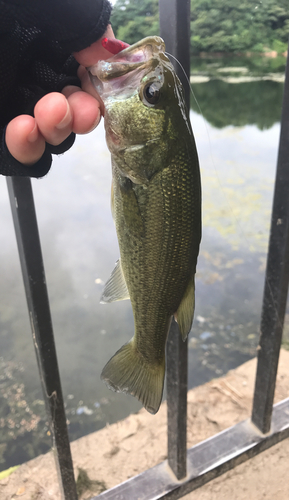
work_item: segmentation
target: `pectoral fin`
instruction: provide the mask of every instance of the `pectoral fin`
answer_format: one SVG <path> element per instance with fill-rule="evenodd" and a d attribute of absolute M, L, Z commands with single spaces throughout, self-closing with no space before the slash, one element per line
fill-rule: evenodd
<path fill-rule="evenodd" d="M 108 303 L 116 301 L 125 300 L 130 298 L 129 294 L 123 273 L 120 258 L 116 263 L 116 264 L 112 272 L 110 277 L 106 283 L 104 289 L 100 302 L 103 303 Z"/>
<path fill-rule="evenodd" d="M 190 330 L 192 325 L 194 315 L 195 303 L 195 290 L 194 275 L 193 275 L 188 285 L 179 307 L 177 311 L 174 315 L 176 321 L 177 321 L 182 337 L 183 341 L 185 341 Z"/>

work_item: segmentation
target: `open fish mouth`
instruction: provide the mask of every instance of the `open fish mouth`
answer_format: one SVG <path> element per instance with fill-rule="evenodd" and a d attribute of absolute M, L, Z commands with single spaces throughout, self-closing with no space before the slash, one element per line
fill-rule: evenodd
<path fill-rule="evenodd" d="M 152 59 L 154 55 L 159 55 L 160 52 L 165 53 L 165 46 L 164 41 L 159 37 L 155 36 L 153 37 L 148 37 L 134 44 L 129 46 L 109 59 L 100 61 L 96 64 L 88 68 L 88 70 L 93 78 L 95 76 L 102 81 L 108 81 L 123 76 L 140 67 Z"/>
<path fill-rule="evenodd" d="M 128 47 L 123 50 L 109 59 L 104 61 L 100 61 L 96 64 L 88 68 L 91 80 L 98 94 L 103 101 L 119 94 L 124 98 L 137 88 L 140 80 L 140 73 L 147 71 L 148 68 L 154 69 L 159 63 L 158 55 L 165 52 L 165 45 L 163 40 L 159 37 L 148 37 L 135 44 Z"/>

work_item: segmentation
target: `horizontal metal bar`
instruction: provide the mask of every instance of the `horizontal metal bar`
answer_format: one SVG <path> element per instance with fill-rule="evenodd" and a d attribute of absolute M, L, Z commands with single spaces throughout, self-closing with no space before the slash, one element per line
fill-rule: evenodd
<path fill-rule="evenodd" d="M 166 461 L 150 469 L 91 499 L 92 500 L 126 500 L 130 499 L 145 500 L 178 499 L 231 469 L 281 441 L 289 436 L 289 397 L 274 406 L 272 419 L 271 434 L 262 435 L 249 419 L 242 422 L 190 448 L 187 453 L 188 472 L 186 478 L 177 482 Z"/>
<path fill-rule="evenodd" d="M 7 178 L 7 183 L 15 230 L 25 289 L 34 347 L 36 354 L 42 387 L 52 439 L 62 498 L 66 500 L 78 500 L 75 482 L 64 407 L 53 332 L 51 316 L 39 235 L 32 190 L 30 178 L 20 177 Z"/>
<path fill-rule="evenodd" d="M 285 82 L 279 148 L 271 223 L 270 237 L 265 280 L 263 303 L 261 321 L 261 334 L 259 343 L 257 371 L 253 404 L 252 419 L 255 425 L 264 433 L 268 432 L 270 428 L 272 408 L 274 396 L 279 356 L 287 298 L 289 278 L 289 59 L 287 59 L 286 75 Z"/>

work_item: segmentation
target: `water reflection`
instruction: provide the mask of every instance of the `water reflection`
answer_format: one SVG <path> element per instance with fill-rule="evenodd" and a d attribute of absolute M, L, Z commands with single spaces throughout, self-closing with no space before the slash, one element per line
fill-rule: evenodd
<path fill-rule="evenodd" d="M 255 97 L 250 89 L 237 91 L 239 85 L 222 87 L 214 81 L 194 89 L 208 122 L 192 111 L 192 123 L 200 156 L 203 184 L 203 237 L 197 275 L 196 317 L 189 343 L 189 384 L 193 387 L 223 373 L 255 355 L 257 345 L 265 260 L 279 133 L 279 123 L 264 131 L 269 124 L 263 101 L 270 102 L 273 124 L 279 114 L 281 86 L 270 86 L 273 97 L 263 87 L 253 86 Z M 99 127 L 94 133 L 78 138 L 73 149 L 54 161 L 52 170 L 46 178 L 33 183 L 59 362 L 70 435 L 72 440 L 140 409 L 140 404 L 131 397 L 110 392 L 100 380 L 101 369 L 110 356 L 133 335 L 133 318 L 129 301 L 100 306 L 99 301 L 103 284 L 110 274 L 119 252 L 110 209 L 110 157 L 105 144 L 103 128 Z M 0 226 L 1 230 L 0 267 L 0 471 L 45 451 L 50 445 L 27 312 L 5 181 L 0 180 Z M 208 123 L 214 120 L 226 128 L 216 128 Z M 237 104 L 233 95 L 236 91 L 243 104 Z M 245 93 L 251 97 L 244 112 Z M 250 105 L 259 112 L 256 116 L 250 112 Z"/>
<path fill-rule="evenodd" d="M 211 80 L 201 84 L 193 84 L 193 89 L 196 99 L 191 99 L 191 107 L 195 112 L 200 113 L 200 110 L 207 121 L 216 128 L 221 128 L 231 125 L 238 127 L 242 127 L 250 124 L 255 125 L 261 130 L 269 129 L 276 123 L 280 122 L 282 104 L 283 90 L 283 84 L 269 80 L 232 84 L 219 80 Z"/>

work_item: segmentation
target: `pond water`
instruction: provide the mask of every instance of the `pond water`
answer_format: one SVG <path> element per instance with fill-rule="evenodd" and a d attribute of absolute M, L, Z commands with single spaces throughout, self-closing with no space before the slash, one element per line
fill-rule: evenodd
<path fill-rule="evenodd" d="M 197 271 L 195 318 L 189 342 L 189 388 L 194 387 L 226 372 L 256 355 L 270 216 L 279 136 L 283 86 L 282 82 L 269 79 L 234 84 L 224 80 L 207 78 L 203 83 L 192 83 L 199 104 L 192 102 L 191 119 L 200 158 L 203 189 L 203 236 Z M 33 186 L 46 272 L 59 364 L 70 435 L 72 440 L 118 420 L 142 407 L 132 397 L 111 392 L 100 380 L 100 372 L 111 355 L 133 335 L 133 317 L 129 301 L 106 305 L 98 304 L 102 289 L 118 257 L 118 246 L 110 209 L 110 156 L 105 143 L 103 127 L 99 126 L 92 134 L 78 138 L 72 150 L 54 160 L 51 172 L 43 180 L 33 180 Z M 29 323 L 5 179 L 0 178 L 0 228 L 1 233 L 0 264 L 0 470 L 27 460 L 50 449 L 50 442 Z M 209 76 L 203 65 L 194 76 Z"/>

